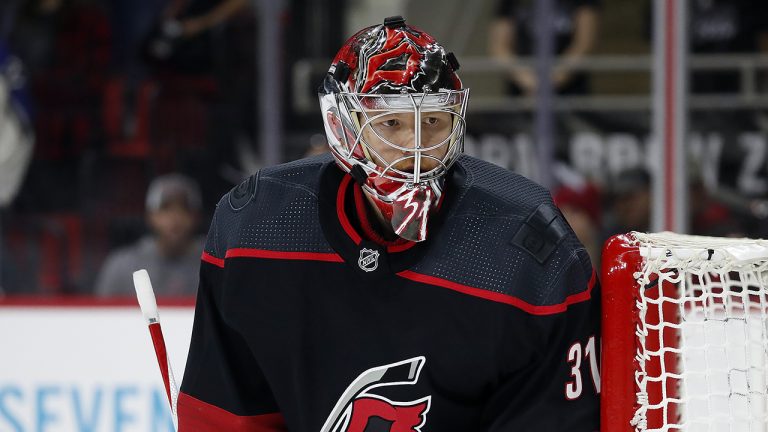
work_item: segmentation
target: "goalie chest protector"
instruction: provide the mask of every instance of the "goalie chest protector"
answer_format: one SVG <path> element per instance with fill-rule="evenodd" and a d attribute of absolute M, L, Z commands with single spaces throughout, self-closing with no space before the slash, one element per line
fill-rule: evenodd
<path fill-rule="evenodd" d="M 524 430 L 535 427 L 545 430 L 597 430 L 597 392 L 588 383 L 589 361 L 569 361 L 569 348 L 599 335 L 599 309 L 595 275 L 587 254 L 543 188 L 525 178 L 477 159 L 462 155 L 449 174 L 439 212 L 432 216 L 426 242 L 379 245 L 363 237 L 355 206 L 354 181 L 337 167 L 330 156 L 320 156 L 262 170 L 224 196 L 218 204 L 203 256 L 195 329 L 182 391 L 189 396 L 243 417 L 279 412 L 290 431 L 372 431 Z M 224 379 L 205 378 L 208 368 L 231 369 L 230 374 L 251 384 L 244 390 Z M 565 389 L 580 373 L 581 394 L 568 398 Z M 569 420 L 553 420 L 551 410 L 568 412 Z M 225 355 L 204 354 L 213 347 L 229 352 Z M 232 340 L 211 342 L 205 339 L 222 339 L 231 330 Z"/>

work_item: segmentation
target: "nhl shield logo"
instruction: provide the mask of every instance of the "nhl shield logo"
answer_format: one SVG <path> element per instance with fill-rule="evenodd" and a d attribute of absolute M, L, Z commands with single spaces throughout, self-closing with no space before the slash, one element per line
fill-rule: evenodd
<path fill-rule="evenodd" d="M 377 269 L 378 265 L 379 251 L 370 249 L 364 248 L 360 252 L 360 256 L 358 262 L 359 267 L 363 270 L 367 272 L 371 272 Z"/>

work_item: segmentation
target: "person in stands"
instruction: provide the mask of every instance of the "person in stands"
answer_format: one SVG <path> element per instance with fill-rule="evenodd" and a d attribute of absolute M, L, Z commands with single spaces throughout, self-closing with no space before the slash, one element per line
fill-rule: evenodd
<path fill-rule="evenodd" d="M 157 296 L 176 296 L 193 295 L 197 289 L 199 261 L 203 250 L 204 240 L 197 232 L 201 207 L 201 196 L 197 185 L 187 177 L 177 174 L 169 174 L 156 178 L 150 185 L 146 199 L 146 220 L 151 232 L 132 245 L 112 252 L 106 260 L 97 279 L 95 291 L 98 296 L 134 296 L 132 273 L 144 267 L 151 275 Z"/>

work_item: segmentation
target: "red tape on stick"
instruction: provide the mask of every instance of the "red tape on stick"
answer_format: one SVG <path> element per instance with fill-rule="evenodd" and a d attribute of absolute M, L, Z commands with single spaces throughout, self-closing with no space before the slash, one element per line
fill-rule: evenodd
<path fill-rule="evenodd" d="M 173 405 L 170 387 L 170 380 L 169 375 L 167 351 L 161 327 L 159 323 L 149 324 L 149 329 L 156 355 L 167 397 L 172 409 L 173 409 Z"/>

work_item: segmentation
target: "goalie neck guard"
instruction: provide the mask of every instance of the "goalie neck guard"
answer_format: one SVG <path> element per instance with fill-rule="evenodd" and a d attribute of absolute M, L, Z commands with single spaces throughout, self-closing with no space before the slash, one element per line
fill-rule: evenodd
<path fill-rule="evenodd" d="M 465 131 L 465 115 L 469 89 L 464 89 L 456 71 L 459 65 L 453 54 L 448 52 L 430 35 L 406 23 L 402 17 L 389 17 L 382 24 L 363 29 L 349 39 L 335 57 L 319 91 L 319 95 L 326 134 L 332 154 L 341 168 L 352 175 L 371 199 L 397 235 L 411 241 L 426 240 L 428 217 L 441 200 L 446 173 L 462 151 Z"/>

